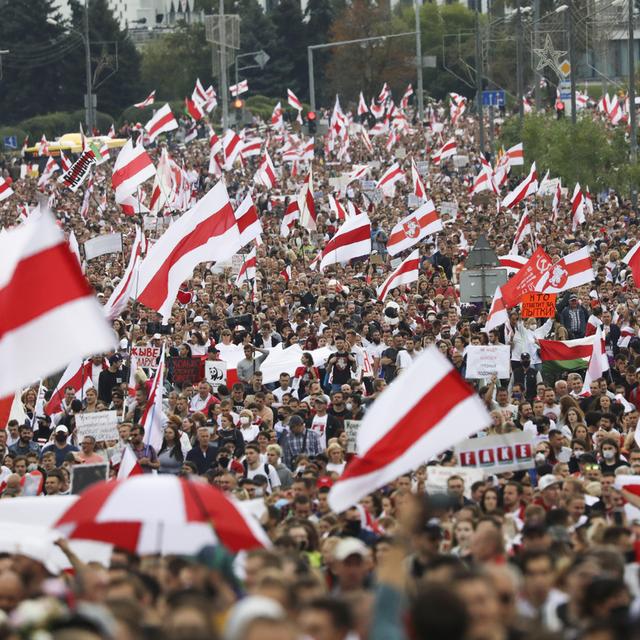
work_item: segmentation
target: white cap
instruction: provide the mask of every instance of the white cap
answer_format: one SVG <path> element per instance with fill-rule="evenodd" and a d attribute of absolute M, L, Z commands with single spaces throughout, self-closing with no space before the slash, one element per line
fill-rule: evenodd
<path fill-rule="evenodd" d="M 334 558 L 339 561 L 343 561 L 352 555 L 358 555 L 364 558 L 368 557 L 370 555 L 370 551 L 366 544 L 357 538 L 348 537 L 340 540 L 340 541 L 336 546 L 333 553 Z"/>
<path fill-rule="evenodd" d="M 556 484 L 560 484 L 561 480 L 555 476 L 551 474 L 546 474 L 540 478 L 538 484 L 538 488 L 542 491 Z"/>

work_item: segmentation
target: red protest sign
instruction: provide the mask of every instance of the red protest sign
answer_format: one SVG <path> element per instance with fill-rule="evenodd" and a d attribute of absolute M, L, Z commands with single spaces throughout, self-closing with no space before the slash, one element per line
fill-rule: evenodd
<path fill-rule="evenodd" d="M 501 287 L 502 298 L 506 307 L 512 307 L 518 304 L 524 295 L 533 291 L 536 284 L 542 275 L 551 265 L 552 261 L 549 255 L 539 246 L 526 263 L 521 268 L 505 285 Z"/>
<path fill-rule="evenodd" d="M 552 294 L 532 292 L 524 295 L 522 301 L 522 317 L 527 318 L 531 317 L 536 318 L 550 318 L 555 316 L 556 310 L 557 294 Z"/>

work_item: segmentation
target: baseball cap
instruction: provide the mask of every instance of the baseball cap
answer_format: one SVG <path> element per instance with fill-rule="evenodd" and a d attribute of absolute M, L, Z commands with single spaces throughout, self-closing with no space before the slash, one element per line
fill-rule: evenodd
<path fill-rule="evenodd" d="M 68 434 L 69 432 L 67 427 L 63 425 L 56 426 L 55 433 L 63 433 Z"/>
<path fill-rule="evenodd" d="M 319 488 L 327 487 L 329 488 L 333 486 L 333 482 L 331 478 L 326 476 L 317 479 L 316 486 L 319 490 Z"/>
<path fill-rule="evenodd" d="M 547 474 L 542 476 L 539 480 L 538 484 L 538 488 L 542 491 L 556 484 L 560 484 L 561 480 L 551 474 Z"/>
<path fill-rule="evenodd" d="M 342 562 L 352 555 L 358 555 L 363 558 L 369 557 L 370 551 L 364 542 L 356 538 L 348 537 L 340 540 L 340 541 L 336 546 L 333 554 L 335 559 Z"/>
<path fill-rule="evenodd" d="M 195 317 L 193 321 L 195 323 L 200 323 L 204 322 L 203 317 L 199 315 Z"/>
<path fill-rule="evenodd" d="M 151 337 L 154 339 L 162 339 L 162 338 L 161 334 L 157 333 L 156 333 Z"/>

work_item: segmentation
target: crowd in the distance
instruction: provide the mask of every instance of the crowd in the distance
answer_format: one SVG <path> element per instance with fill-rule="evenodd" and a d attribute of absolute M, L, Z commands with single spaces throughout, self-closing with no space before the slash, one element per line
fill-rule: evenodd
<path fill-rule="evenodd" d="M 365 640 L 496 640 L 561 638 L 591 640 L 635 638 L 640 608 L 640 497 L 619 488 L 621 475 L 640 475 L 640 449 L 635 438 L 639 407 L 640 336 L 636 315 L 640 299 L 623 257 L 638 239 L 637 213 L 615 192 L 595 193 L 596 211 L 575 233 L 570 232 L 568 200 L 564 200 L 559 223 L 551 223 L 549 197 L 530 199 L 533 233 L 518 248 L 526 256 L 539 243 L 554 260 L 581 246 L 590 246 L 596 281 L 560 296 L 555 319 L 522 320 L 515 308 L 507 325 L 485 333 L 486 309 L 460 302 L 460 273 L 469 250 L 483 233 L 498 255 L 509 254 L 520 212 L 497 211 L 494 198 L 469 195 L 469 184 L 478 171 L 477 122 L 464 116 L 456 125 L 458 152 L 467 162 L 432 165 L 422 177 L 437 207 L 455 202 L 458 213 L 442 216 L 446 229 L 422 242 L 419 282 L 393 291 L 384 303 L 377 302 L 376 289 L 391 271 L 385 247 L 391 228 L 406 212 L 411 179 L 374 206 L 354 182 L 346 193 L 372 220 L 372 255 L 321 273 L 308 266 L 341 223 L 327 204 L 331 178 L 373 160 L 372 180 L 397 157 L 424 161 L 439 142 L 428 126 L 414 123 L 389 152 L 379 137 L 372 155 L 354 135 L 347 160 L 326 156 L 318 135 L 313 167 L 319 219 L 315 235 L 294 227 L 286 238 L 280 234 L 286 199 L 298 191 L 306 170 L 279 161 L 277 137 L 270 137 L 269 148 L 281 173 L 276 189 L 253 188 L 264 232 L 257 253 L 257 282 L 236 287 L 230 266 L 202 264 L 195 271 L 166 326 L 157 313 L 134 302 L 113 324 L 120 341 L 118 351 L 92 358 L 92 387 L 78 395 L 66 388 L 60 411 L 48 416 L 38 410 L 37 385 L 23 392 L 24 419 L 11 421 L 0 433 L 0 460 L 6 469 L 2 499 L 26 494 L 24 477 L 40 469 L 45 496 L 69 493 L 72 466 L 106 460 L 114 477 L 126 446 L 131 445 L 144 472 L 202 478 L 238 500 L 263 500 L 262 524 L 274 547 L 232 557 L 221 548 L 206 548 L 196 557 L 136 557 L 116 549 L 108 567 L 75 563 L 75 577 L 49 576 L 43 565 L 24 555 L 0 556 L 0 607 L 18 628 L 28 628 L 24 604 L 37 596 L 42 623 L 55 638 L 224 638 L 230 640 Z M 442 453 L 341 513 L 332 513 L 326 496 L 356 452 L 353 432 L 378 398 L 426 346 L 436 345 L 464 378 L 468 345 L 511 344 L 511 379 L 472 380 L 493 420 L 477 437 L 523 431 L 535 434 L 535 467 L 469 481 L 465 474 L 442 474 L 442 468 L 459 466 L 452 450 Z M 85 265 L 87 277 L 101 301 L 107 300 L 122 274 L 137 218 L 128 218 L 115 206 L 110 187 L 111 162 L 96 168 L 94 199 L 85 222 L 78 214 L 82 198 L 51 183 L 46 187 L 53 210 L 80 242 L 110 231 L 123 232 L 126 254 L 99 256 Z M 542 365 L 538 339 L 582 339 L 595 319 L 601 325 L 611 369 L 581 398 L 584 369 L 561 372 Z M 164 345 L 167 351 L 164 440 L 157 450 L 145 443 L 143 417 L 155 368 L 138 369 L 134 396 L 129 394 L 131 347 Z M 209 144 L 202 139 L 181 146 L 171 139 L 168 151 L 188 170 L 197 199 L 217 180 L 207 173 Z M 75 436 L 75 415 L 115 409 L 120 417 L 117 440 L 102 442 Z M 270 348 L 300 346 L 300 362 L 295 370 L 265 381 L 262 368 Z M 18 203 L 36 204 L 36 178 L 14 181 L 15 197 L 0 204 L 1 222 L 7 227 L 16 223 Z M 240 349 L 243 353 L 225 382 L 214 389 L 205 379 L 205 363 Z M 255 158 L 224 175 L 231 198 L 238 203 L 252 186 Z M 200 359 L 200 375 L 190 383 L 175 383 L 172 358 Z M 327 357 L 314 362 L 313 352 L 325 348 Z M 432 106 L 437 118 L 447 120 L 442 106 Z M 162 231 L 146 230 L 151 241 Z M 18 633 L 0 625 L 8 637 Z"/>

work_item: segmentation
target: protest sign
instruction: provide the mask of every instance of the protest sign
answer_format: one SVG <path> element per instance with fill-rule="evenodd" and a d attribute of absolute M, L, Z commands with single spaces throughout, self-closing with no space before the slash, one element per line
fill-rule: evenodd
<path fill-rule="evenodd" d="M 76 424 L 77 437 L 79 442 L 87 435 L 92 436 L 98 441 L 118 440 L 119 436 L 117 428 L 118 422 L 117 411 L 99 411 L 101 412 L 76 414 L 75 418 Z"/>
<path fill-rule="evenodd" d="M 466 364 L 466 377 L 470 379 L 475 379 L 489 377 L 495 374 L 500 379 L 510 378 L 510 348 L 508 345 L 488 346 L 477 346 L 469 345 L 466 350 L 467 359 Z"/>
<path fill-rule="evenodd" d="M 453 161 L 454 167 L 459 168 L 461 168 L 467 166 L 469 162 L 469 157 L 466 155 L 457 155 L 453 156 Z"/>
<path fill-rule="evenodd" d="M 376 187 L 376 181 L 374 180 L 360 180 L 360 188 L 365 191 L 371 191 L 375 189 Z"/>
<path fill-rule="evenodd" d="M 458 208 L 458 204 L 455 202 L 449 202 L 445 201 L 440 203 L 438 207 L 442 215 L 448 214 L 453 217 L 457 216 Z"/>
<path fill-rule="evenodd" d="M 108 462 L 95 464 L 76 464 L 71 467 L 71 488 L 70 493 L 74 495 L 79 495 L 90 486 L 95 483 L 107 480 L 108 468 Z"/>
<path fill-rule="evenodd" d="M 455 446 L 455 454 L 460 467 L 478 469 L 488 474 L 520 470 L 534 468 L 535 447 L 533 433 L 516 431 L 512 433 L 469 439 L 463 441 Z"/>
<path fill-rule="evenodd" d="M 524 295 L 522 299 L 522 311 L 521 316 L 524 318 L 550 318 L 555 316 L 556 310 L 557 294 L 552 294 L 531 292 Z"/>
<path fill-rule="evenodd" d="M 524 294 L 532 292 L 543 273 L 551 266 L 552 262 L 550 256 L 539 246 L 529 259 L 511 279 L 506 284 L 501 287 L 502 298 L 507 308 L 517 305 L 521 300 Z"/>
<path fill-rule="evenodd" d="M 357 445 L 357 434 L 362 421 L 359 420 L 344 420 L 344 429 L 348 439 L 346 453 L 351 453 L 358 454 Z"/>
<path fill-rule="evenodd" d="M 220 385 L 226 385 L 227 379 L 227 362 L 221 360 L 215 361 L 205 360 L 205 378 L 211 385 L 215 393 Z"/>
<path fill-rule="evenodd" d="M 175 384 L 183 385 L 196 384 L 200 379 L 200 366 L 201 362 L 199 358 L 189 357 L 185 357 L 171 356 L 170 363 L 172 375 L 172 379 Z"/>
<path fill-rule="evenodd" d="M 364 195 L 374 204 L 379 204 L 383 199 L 383 191 L 379 189 L 375 189 L 371 191 L 363 191 Z"/>
<path fill-rule="evenodd" d="M 416 164 L 416 168 L 418 172 L 421 176 L 425 176 L 428 174 L 429 166 L 429 162 L 425 161 L 417 161 Z"/>
<path fill-rule="evenodd" d="M 423 199 L 419 197 L 414 194 L 409 194 L 407 197 L 407 204 L 408 208 L 414 209 L 420 207 L 423 203 Z"/>
<path fill-rule="evenodd" d="M 152 346 L 133 346 L 131 352 L 132 357 L 136 357 L 136 363 L 138 367 L 151 368 L 157 368 L 157 362 L 160 354 L 161 348 Z"/>
<path fill-rule="evenodd" d="M 240 254 L 234 254 L 231 259 L 231 271 L 233 275 L 238 275 L 243 264 L 246 258 Z"/>
<path fill-rule="evenodd" d="M 399 159 L 403 159 L 405 158 L 407 154 L 406 149 L 405 147 L 398 147 L 395 151 L 395 157 Z"/>
<path fill-rule="evenodd" d="M 84 243 L 84 247 L 85 259 L 88 261 L 105 254 L 112 253 L 122 252 L 122 233 L 111 233 L 92 238 Z"/>
<path fill-rule="evenodd" d="M 484 474 L 483 470 L 469 467 L 456 466 L 452 467 L 434 466 L 427 466 L 426 492 L 430 494 L 437 493 L 447 493 L 447 482 L 450 477 L 455 475 L 463 478 L 464 482 L 464 496 L 471 499 L 471 488 L 474 483 L 484 479 Z"/>

